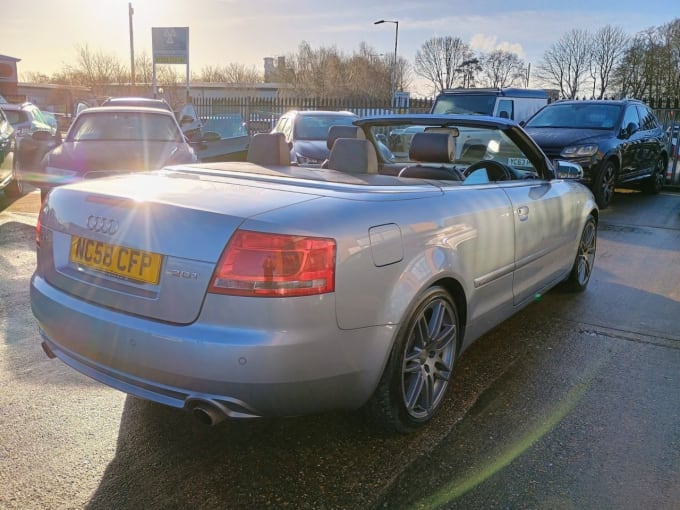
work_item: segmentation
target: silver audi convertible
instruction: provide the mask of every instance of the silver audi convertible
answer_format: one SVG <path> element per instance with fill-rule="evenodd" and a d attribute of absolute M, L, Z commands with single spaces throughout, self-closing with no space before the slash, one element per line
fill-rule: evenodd
<path fill-rule="evenodd" d="M 591 192 L 578 182 L 583 170 L 573 163 L 549 160 L 520 126 L 508 120 L 480 116 L 394 115 L 359 119 L 351 126 L 331 126 L 327 141 L 331 153 L 319 168 L 290 165 L 290 149 L 281 133 L 252 136 L 247 161 L 170 166 L 160 170 L 88 180 L 55 188 L 42 206 L 37 225 L 37 266 L 31 281 L 31 302 L 46 353 L 94 379 L 132 395 L 189 411 L 210 425 L 227 418 L 290 416 L 336 410 L 365 409 L 370 420 L 385 429 L 405 433 L 426 424 L 443 404 L 459 356 L 478 338 L 555 285 L 581 292 L 588 284 L 595 257 L 598 211 Z"/>

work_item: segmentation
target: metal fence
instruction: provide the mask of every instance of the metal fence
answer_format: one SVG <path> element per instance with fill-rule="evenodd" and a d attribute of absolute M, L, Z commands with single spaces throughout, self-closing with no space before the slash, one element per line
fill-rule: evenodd
<path fill-rule="evenodd" d="M 192 97 L 192 102 L 199 117 L 204 118 L 211 116 L 223 114 L 240 114 L 246 124 L 249 134 L 270 131 L 284 112 L 291 110 L 313 110 L 350 111 L 360 116 L 364 116 L 394 113 L 420 113 L 429 112 L 432 104 L 432 99 L 412 99 L 402 100 L 394 106 L 388 101 L 366 99 L 300 98 L 286 97 L 268 98 L 252 97 L 218 98 Z"/>
<path fill-rule="evenodd" d="M 660 98 L 646 98 L 642 100 L 652 108 L 667 134 L 667 138 L 669 161 L 666 176 L 667 185 L 674 187 L 680 187 L 680 165 L 679 161 L 680 145 L 680 99 Z"/>

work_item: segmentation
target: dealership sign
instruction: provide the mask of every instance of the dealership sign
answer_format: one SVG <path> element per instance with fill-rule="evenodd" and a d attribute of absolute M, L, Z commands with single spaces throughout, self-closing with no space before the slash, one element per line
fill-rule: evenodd
<path fill-rule="evenodd" d="M 189 61 L 189 27 L 152 27 L 152 41 L 153 61 L 157 64 L 183 64 L 187 65 Z"/>

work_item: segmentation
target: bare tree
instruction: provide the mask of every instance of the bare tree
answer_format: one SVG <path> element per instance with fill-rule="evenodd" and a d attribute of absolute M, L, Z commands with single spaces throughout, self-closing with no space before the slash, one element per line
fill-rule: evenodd
<path fill-rule="evenodd" d="M 138 84 L 151 85 L 153 78 L 153 63 L 151 58 L 148 53 L 142 51 L 142 53 L 135 55 L 135 79 Z"/>
<path fill-rule="evenodd" d="M 262 82 L 263 78 L 262 74 L 253 66 L 249 67 L 242 64 L 230 63 L 221 67 L 209 66 L 202 68 L 200 73 L 194 76 L 196 80 L 205 82 L 218 83 L 247 84 Z"/>
<path fill-rule="evenodd" d="M 80 85 L 88 86 L 96 94 L 101 94 L 108 84 L 126 82 L 126 78 L 129 74 L 116 56 L 104 54 L 101 50 L 96 52 L 90 50 L 87 45 L 77 47 L 77 60 L 76 64 L 72 69 L 71 76 L 78 77 L 81 82 Z"/>
<path fill-rule="evenodd" d="M 592 53 L 592 39 L 586 30 L 572 29 L 546 51 L 542 61 L 538 64 L 537 76 L 547 84 L 558 88 L 562 97 L 571 99 L 575 98 L 584 85 L 588 73 L 590 60 Z"/>
<path fill-rule="evenodd" d="M 486 85 L 496 88 L 508 87 L 517 84 L 524 83 L 526 74 L 526 66 L 524 62 L 519 56 L 514 53 L 502 50 L 495 50 L 490 53 L 482 57 L 482 72 Z"/>
<path fill-rule="evenodd" d="M 592 38 L 592 57 L 590 61 L 590 75 L 592 79 L 593 93 L 594 98 L 602 99 L 609 87 L 613 71 L 625 53 L 629 42 L 629 38 L 620 27 L 614 27 L 607 25 L 596 32 Z"/>
<path fill-rule="evenodd" d="M 276 69 L 273 80 L 290 85 L 283 93 L 299 97 L 350 98 L 367 98 L 389 100 L 391 94 L 392 66 L 393 60 L 379 54 L 364 43 L 360 43 L 359 50 L 351 55 L 346 55 L 334 47 L 322 47 L 314 50 L 306 41 L 299 45 L 297 53 L 286 56 L 284 67 Z M 404 86 L 408 83 L 408 62 L 399 58 L 397 64 L 397 87 Z"/>
<path fill-rule="evenodd" d="M 38 72 L 29 72 L 25 73 L 21 73 L 21 81 L 38 84 L 41 83 L 48 83 L 51 81 L 51 77 L 42 73 Z"/>
<path fill-rule="evenodd" d="M 414 72 L 431 83 L 435 93 L 447 88 L 452 88 L 457 81 L 463 78 L 464 72 L 461 68 L 462 63 L 473 58 L 474 54 L 468 45 L 459 38 L 450 36 L 444 37 L 435 37 L 426 41 L 416 53 L 414 63 Z"/>
<path fill-rule="evenodd" d="M 647 51 L 647 45 L 644 37 L 638 35 L 633 39 L 614 74 L 615 79 L 622 97 L 642 97 L 649 88 L 649 74 L 646 69 Z"/>
<path fill-rule="evenodd" d="M 677 97 L 680 92 L 680 18 L 661 27 L 651 28 L 643 32 L 638 33 L 633 39 L 615 72 L 616 83 L 622 95 L 637 97 Z"/>

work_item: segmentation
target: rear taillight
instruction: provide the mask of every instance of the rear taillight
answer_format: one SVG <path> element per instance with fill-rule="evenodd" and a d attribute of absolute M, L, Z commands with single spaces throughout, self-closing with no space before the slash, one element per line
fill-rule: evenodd
<path fill-rule="evenodd" d="M 336 244 L 334 239 L 257 232 L 242 230 L 237 230 L 229 242 L 218 263 L 208 291 L 214 293 L 245 296 L 264 297 L 305 296 L 334 292 Z"/>

